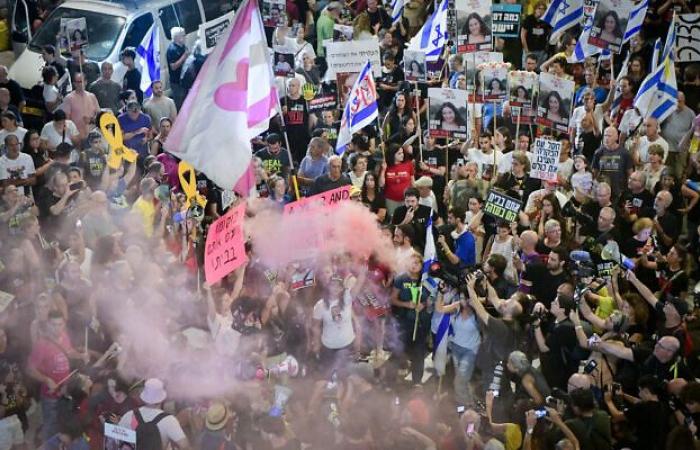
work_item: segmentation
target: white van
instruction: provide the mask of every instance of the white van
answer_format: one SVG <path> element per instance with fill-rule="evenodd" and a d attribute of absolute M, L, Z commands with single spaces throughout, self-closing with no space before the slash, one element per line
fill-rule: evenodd
<path fill-rule="evenodd" d="M 166 49 L 170 42 L 170 28 L 180 26 L 186 30 L 188 47 L 191 47 L 197 38 L 200 24 L 217 19 L 234 9 L 239 2 L 228 0 L 68 0 L 55 9 L 40 28 L 32 35 L 30 29 L 30 11 L 25 0 L 11 0 L 12 22 L 11 26 L 14 48 L 20 47 L 23 39 L 29 43 L 10 68 L 10 77 L 18 82 L 24 90 L 29 90 L 41 80 L 41 70 L 44 65 L 40 49 L 45 45 L 56 45 L 61 19 L 86 18 L 88 39 L 89 44 L 85 51 L 88 60 L 94 61 L 99 64 L 106 60 L 115 63 L 119 60 L 119 53 L 126 47 L 137 47 L 156 19 L 161 33 L 161 75 L 167 86 L 168 73 L 166 59 Z"/>

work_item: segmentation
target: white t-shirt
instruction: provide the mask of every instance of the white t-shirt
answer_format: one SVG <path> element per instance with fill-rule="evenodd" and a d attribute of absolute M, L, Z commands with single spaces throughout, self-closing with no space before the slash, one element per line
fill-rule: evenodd
<path fill-rule="evenodd" d="M 478 171 L 477 176 L 487 181 L 489 181 L 494 170 L 494 153 L 496 165 L 500 165 L 500 162 L 504 155 L 498 150 L 494 150 L 489 154 L 485 154 L 481 149 L 471 148 L 467 155 L 467 160 L 471 162 L 476 162 L 478 166 Z"/>
<path fill-rule="evenodd" d="M 642 118 L 634 107 L 625 111 L 622 118 L 620 123 L 619 130 L 620 134 L 624 134 L 629 137 L 632 133 L 642 121 Z"/>
<path fill-rule="evenodd" d="M 43 92 L 43 98 L 45 103 L 55 103 L 59 97 L 59 92 L 58 88 L 54 85 L 44 85 Z M 59 104 L 56 104 L 53 109 L 48 112 L 52 112 L 58 108 Z"/>
<path fill-rule="evenodd" d="M 186 438 L 185 434 L 175 416 L 169 415 L 156 424 L 161 434 L 161 440 L 165 449 L 170 448 L 170 442 L 177 442 Z M 134 416 L 133 411 L 129 411 L 124 414 L 119 422 L 119 426 L 125 427 L 130 429 L 135 430 L 138 424 L 137 420 Z M 144 421 L 149 422 L 155 418 L 159 414 L 163 412 L 163 410 L 146 406 L 141 406 L 139 410 Z"/>
<path fill-rule="evenodd" d="M 322 321 L 322 330 L 321 341 L 324 347 L 331 349 L 339 349 L 348 346 L 354 341 L 355 337 L 352 320 L 352 299 L 348 290 L 344 292 L 344 303 L 342 310 L 338 300 L 330 301 L 330 308 L 327 308 L 323 299 L 319 300 L 315 305 L 313 311 L 313 319 Z"/>
<path fill-rule="evenodd" d="M 6 418 L 0 419 L 0 450 L 9 450 L 16 448 L 24 443 L 24 435 L 21 422 L 16 414 L 14 414 Z"/>
<path fill-rule="evenodd" d="M 71 120 L 66 120 L 65 141 L 64 138 L 63 133 L 59 133 L 55 128 L 52 122 L 46 123 L 42 129 L 40 138 L 48 143 L 49 148 L 54 149 L 63 142 L 67 142 L 74 146 L 79 142 L 73 142 L 73 136 L 77 137 L 79 132 L 75 124 Z"/>
<path fill-rule="evenodd" d="M 27 131 L 25 128 L 18 126 L 16 130 L 10 132 L 4 129 L 0 130 L 0 148 L 2 148 L 4 153 L 5 145 L 5 138 L 9 135 L 13 135 L 17 137 L 21 147 L 22 144 Z"/>
<path fill-rule="evenodd" d="M 15 179 L 23 180 L 28 178 L 36 172 L 32 158 L 27 154 L 23 153 L 19 153 L 17 158 L 13 160 L 8 158 L 7 155 L 0 157 L 0 180 Z M 23 186 L 24 194 L 29 195 L 29 186 Z"/>
<path fill-rule="evenodd" d="M 563 178 L 563 179 L 567 181 L 572 174 L 574 169 L 574 163 L 573 159 L 569 158 L 563 162 L 560 161 L 558 167 L 557 174 Z"/>
<path fill-rule="evenodd" d="M 664 152 L 663 157 L 663 162 L 664 164 L 668 155 L 669 146 L 665 139 L 659 135 L 656 140 L 652 142 L 650 142 L 647 136 L 642 136 L 639 141 L 638 153 L 641 165 L 644 165 L 649 162 L 648 157 L 648 150 L 650 145 L 657 144 L 662 147 Z"/>

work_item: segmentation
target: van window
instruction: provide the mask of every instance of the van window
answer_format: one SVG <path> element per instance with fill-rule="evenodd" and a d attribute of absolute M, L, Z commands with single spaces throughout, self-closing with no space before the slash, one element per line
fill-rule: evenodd
<path fill-rule="evenodd" d="M 187 34 L 198 30 L 201 20 L 201 16 L 197 0 L 184 0 L 159 9 L 159 13 L 166 38 L 171 41 L 171 36 L 170 32 L 171 28 L 178 26 L 184 28 Z"/>
<path fill-rule="evenodd" d="M 107 58 L 111 52 L 121 33 L 126 21 L 125 17 L 109 15 L 98 12 L 62 7 L 57 7 L 39 29 L 30 43 L 29 47 L 36 52 L 41 52 L 42 46 L 51 45 L 57 46 L 57 36 L 59 32 L 61 19 L 72 19 L 86 17 L 88 40 L 89 44 L 85 51 L 87 59 L 100 62 Z"/>
<path fill-rule="evenodd" d="M 229 0 L 209 0 L 201 2 L 204 8 L 205 21 L 211 21 L 216 19 L 233 10 L 234 10 L 234 4 L 239 2 L 233 2 Z"/>
<path fill-rule="evenodd" d="M 137 18 L 132 22 L 126 34 L 122 48 L 131 47 L 137 48 L 141 43 L 146 34 L 149 30 L 153 23 L 153 16 L 149 13 Z"/>

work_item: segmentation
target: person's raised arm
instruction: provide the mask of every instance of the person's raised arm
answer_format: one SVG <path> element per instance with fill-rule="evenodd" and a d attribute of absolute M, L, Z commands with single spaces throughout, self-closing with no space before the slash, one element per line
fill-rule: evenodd
<path fill-rule="evenodd" d="M 549 347 L 546 344 L 545 338 L 541 328 L 541 321 L 538 319 L 533 323 L 535 338 L 538 348 L 541 353 L 546 353 L 550 351 Z M 533 309 L 533 313 L 538 313 L 545 310 L 544 304 L 537 303 Z"/>
<path fill-rule="evenodd" d="M 637 278 L 633 271 L 629 270 L 627 272 L 627 278 L 630 282 L 637 290 L 642 297 L 649 303 L 652 308 L 655 308 L 658 302 L 657 298 L 652 291 Z"/>
<path fill-rule="evenodd" d="M 621 346 L 616 343 L 611 343 L 604 341 L 598 341 L 590 344 L 590 349 L 609 355 L 617 357 L 617 358 L 632 362 L 634 361 L 634 354 L 632 349 L 627 347 Z"/>
<path fill-rule="evenodd" d="M 478 297 L 475 291 L 474 285 L 475 281 L 474 275 L 470 274 L 467 278 L 468 302 L 481 322 L 487 325 L 490 318 L 490 314 L 488 313 Z"/>
<path fill-rule="evenodd" d="M 570 428 L 566 424 L 562 419 L 559 413 L 556 409 L 550 407 L 546 407 L 548 414 L 548 419 L 556 426 L 561 430 L 564 435 L 573 445 L 575 450 L 580 450 L 580 444 L 576 436 Z"/>

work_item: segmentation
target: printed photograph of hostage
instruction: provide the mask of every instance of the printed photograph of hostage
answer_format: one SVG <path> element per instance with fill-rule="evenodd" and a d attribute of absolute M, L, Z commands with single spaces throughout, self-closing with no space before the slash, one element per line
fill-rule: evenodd
<path fill-rule="evenodd" d="M 588 43 L 597 47 L 610 50 L 616 53 L 620 51 L 630 12 L 633 7 L 633 3 L 629 0 L 601 0 L 596 9 L 593 19 L 593 26 L 590 33 Z"/>
<path fill-rule="evenodd" d="M 538 124 L 556 131 L 563 132 L 567 132 L 569 123 L 571 109 L 575 86 L 574 82 L 560 78 L 548 73 L 540 73 L 540 80 L 538 114 Z"/>
<path fill-rule="evenodd" d="M 477 51 L 487 51 L 492 49 L 491 23 L 492 19 L 491 8 L 491 1 L 486 2 L 477 0 L 456 0 L 455 7 L 457 11 L 458 43 L 458 52 L 462 52 L 469 53 Z"/>
<path fill-rule="evenodd" d="M 465 139 L 467 134 L 467 95 L 466 91 L 454 89 L 448 89 L 432 88 L 428 90 L 429 102 L 429 127 L 430 135 L 435 137 L 450 138 L 458 138 Z"/>

